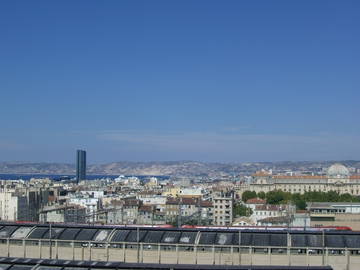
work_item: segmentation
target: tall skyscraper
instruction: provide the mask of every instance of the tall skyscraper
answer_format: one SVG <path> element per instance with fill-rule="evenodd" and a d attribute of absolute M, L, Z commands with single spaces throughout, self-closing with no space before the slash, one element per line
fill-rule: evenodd
<path fill-rule="evenodd" d="M 82 180 L 86 180 L 86 151 L 82 150 L 77 150 L 77 154 L 76 171 L 76 179 L 77 183 Z"/>

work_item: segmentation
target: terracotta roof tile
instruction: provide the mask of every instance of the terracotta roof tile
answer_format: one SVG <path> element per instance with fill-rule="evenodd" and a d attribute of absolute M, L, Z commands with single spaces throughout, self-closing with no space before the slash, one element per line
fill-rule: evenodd
<path fill-rule="evenodd" d="M 265 200 L 258 198 L 251 198 L 253 199 L 248 199 L 246 202 L 246 204 L 266 204 L 266 200 Z"/>

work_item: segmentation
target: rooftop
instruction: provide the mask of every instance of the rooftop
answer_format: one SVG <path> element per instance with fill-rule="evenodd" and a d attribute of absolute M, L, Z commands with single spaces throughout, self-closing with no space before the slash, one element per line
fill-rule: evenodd
<path fill-rule="evenodd" d="M 246 204 L 266 204 L 266 200 L 265 200 L 258 198 L 251 198 L 253 199 L 248 199 L 246 202 Z"/>

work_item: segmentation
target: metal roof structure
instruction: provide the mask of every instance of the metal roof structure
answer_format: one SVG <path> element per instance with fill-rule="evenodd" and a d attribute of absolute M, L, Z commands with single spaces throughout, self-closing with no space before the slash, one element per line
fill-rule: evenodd
<path fill-rule="evenodd" d="M 211 265 L 173 264 L 149 264 L 133 263 L 111 262 L 85 261 L 58 260 L 50 259 L 29 259 L 5 257 L 0 257 L 0 270 L 86 270 L 97 269 L 101 270 L 122 269 L 164 269 L 181 270 L 194 269 L 203 270 L 207 269 L 214 270 L 216 269 L 221 270 L 225 269 L 250 270 L 332 270 L 333 268 L 329 266 L 257 266 L 251 265 L 245 266 Z"/>
<path fill-rule="evenodd" d="M 249 230 L 195 229 L 173 228 L 151 228 L 141 227 L 138 229 L 134 227 L 118 226 L 104 226 L 92 225 L 52 224 L 50 229 L 50 224 L 30 224 L 0 223 L 0 239 L 45 239 L 91 242 L 105 242 L 109 243 L 124 242 L 157 243 L 168 244 L 211 245 L 220 246 L 224 245 L 245 246 L 273 246 L 310 247 L 349 248 L 360 248 L 360 232 L 346 231 L 301 231 Z"/>

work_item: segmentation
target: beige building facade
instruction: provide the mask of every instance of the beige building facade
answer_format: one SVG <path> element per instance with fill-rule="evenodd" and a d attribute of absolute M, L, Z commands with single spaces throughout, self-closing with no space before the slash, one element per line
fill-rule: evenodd
<path fill-rule="evenodd" d="M 254 181 L 250 184 L 245 184 L 240 186 L 240 195 L 243 191 L 248 190 L 258 192 L 268 192 L 274 190 L 281 190 L 286 192 L 302 194 L 309 191 L 317 191 L 322 192 L 335 191 L 341 194 L 348 193 L 356 196 L 360 195 L 360 175 L 351 175 L 348 169 L 344 166 L 340 164 L 333 164 L 327 171 L 327 175 L 315 176 L 304 175 L 296 176 L 274 175 L 263 173 L 253 174 Z"/>
<path fill-rule="evenodd" d="M 216 194 L 213 198 L 213 208 L 214 206 L 212 220 L 213 225 L 222 226 L 231 226 L 233 221 L 233 212 L 234 198 L 234 194 L 231 192 L 221 192 Z"/>

